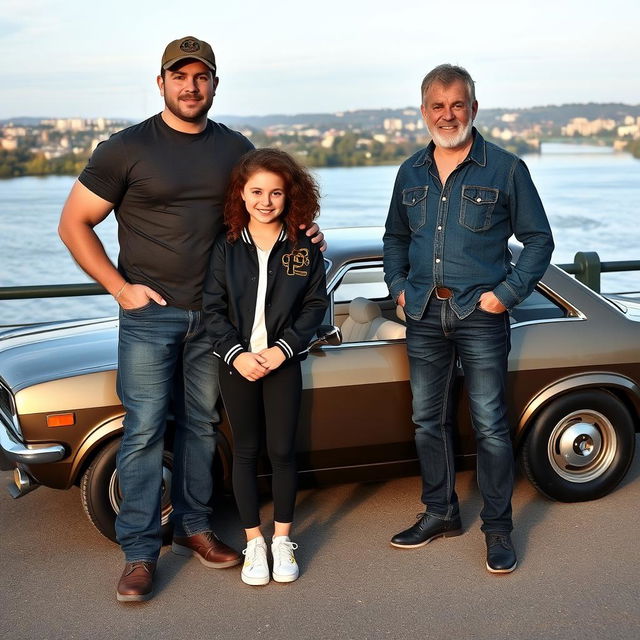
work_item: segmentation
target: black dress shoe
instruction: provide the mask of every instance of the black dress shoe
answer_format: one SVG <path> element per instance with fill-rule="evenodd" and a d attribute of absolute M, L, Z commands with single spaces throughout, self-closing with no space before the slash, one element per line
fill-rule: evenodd
<path fill-rule="evenodd" d="M 450 520 L 444 520 L 435 516 L 426 513 L 422 513 L 417 516 L 418 520 L 413 526 L 395 535 L 391 541 L 391 545 L 400 548 L 415 548 L 423 546 L 427 544 L 434 539 L 440 537 L 453 537 L 459 535 L 463 532 L 460 517 L 458 516 Z"/>
<path fill-rule="evenodd" d="M 517 567 L 517 557 L 511 541 L 509 533 L 495 533 L 487 532 L 486 535 L 487 556 L 486 565 L 487 570 L 493 573 L 510 573 Z"/>

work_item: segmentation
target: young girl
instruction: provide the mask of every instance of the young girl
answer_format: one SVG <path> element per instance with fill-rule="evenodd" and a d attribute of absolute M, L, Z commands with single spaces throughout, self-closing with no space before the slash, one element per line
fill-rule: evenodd
<path fill-rule="evenodd" d="M 319 212 L 319 190 L 312 176 L 285 152 L 275 149 L 259 149 L 246 154 L 233 171 L 225 205 L 226 236 L 216 242 L 204 288 L 204 306 L 207 328 L 214 344 L 214 354 L 220 358 L 220 387 L 234 437 L 233 488 L 247 539 L 241 579 L 249 585 L 263 585 L 269 582 L 266 543 L 260 528 L 257 476 L 257 465 L 261 428 L 265 428 L 268 453 L 273 472 L 274 532 L 271 548 L 273 559 L 273 580 L 291 583 L 300 574 L 293 552 L 298 546 L 289 539 L 296 495 L 295 441 L 302 386 L 300 364 L 303 353 L 321 322 L 328 304 L 323 260 L 319 249 L 299 228 L 303 223 L 307 228 Z"/>

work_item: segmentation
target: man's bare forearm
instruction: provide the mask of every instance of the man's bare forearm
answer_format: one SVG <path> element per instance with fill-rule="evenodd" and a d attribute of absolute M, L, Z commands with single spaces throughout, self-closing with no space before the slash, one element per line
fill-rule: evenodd
<path fill-rule="evenodd" d="M 59 228 L 59 234 L 62 240 L 79 266 L 92 278 L 104 287 L 109 293 L 115 297 L 124 285 L 126 281 L 116 268 L 107 255 L 103 245 L 93 228 L 85 223 L 66 225 L 61 221 Z"/>
<path fill-rule="evenodd" d="M 58 229 L 60 237 L 79 266 L 91 277 L 99 283 L 115 297 L 126 282 L 108 257 L 101 241 L 95 232 L 94 227 L 105 219 L 113 209 L 114 204 L 101 198 L 88 189 L 81 182 L 76 181 L 73 186 L 63 208 Z"/>

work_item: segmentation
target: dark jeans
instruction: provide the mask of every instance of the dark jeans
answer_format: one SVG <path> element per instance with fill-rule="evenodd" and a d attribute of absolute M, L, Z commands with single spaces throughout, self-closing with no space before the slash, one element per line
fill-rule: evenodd
<path fill-rule="evenodd" d="M 295 442 L 299 413 L 302 382 L 299 361 L 286 361 L 277 369 L 255 382 L 248 381 L 233 368 L 220 362 L 220 386 L 225 407 L 233 433 L 234 442 L 233 487 L 243 527 L 249 529 L 260 525 L 257 477 L 257 465 L 262 432 L 266 431 L 267 452 L 272 466 L 272 487 L 275 522 L 292 523 L 296 496 L 297 480 L 295 452 Z"/>
<path fill-rule="evenodd" d="M 143 560 L 156 561 L 161 547 L 161 515 L 162 459 L 166 424 L 171 400 L 176 422 L 171 495 L 174 511 L 172 515 L 175 536 L 191 535 L 211 529 L 211 508 L 209 504 L 213 487 L 212 469 L 216 438 L 218 385 L 216 364 L 200 311 L 190 311 L 151 303 L 140 309 L 120 312 L 117 391 L 126 411 L 123 437 L 117 460 L 122 502 L 116 522 L 116 534 L 128 562 Z"/>
<path fill-rule="evenodd" d="M 458 514 L 458 500 L 455 490 L 455 473 L 452 435 L 454 411 L 452 405 L 456 358 L 459 357 L 463 368 L 477 444 L 477 477 L 484 504 L 481 514 L 483 531 L 512 531 L 511 504 L 514 470 L 513 453 L 506 413 L 506 398 L 507 359 L 510 346 L 510 327 L 508 313 L 492 314 L 478 308 L 464 319 L 458 319 L 447 301 L 440 301 L 434 297 L 430 300 L 422 320 L 407 319 L 407 344 L 413 400 L 413 420 L 416 425 L 416 445 L 421 467 L 423 485 L 422 500 L 428 513 L 444 519 L 451 519 Z"/>

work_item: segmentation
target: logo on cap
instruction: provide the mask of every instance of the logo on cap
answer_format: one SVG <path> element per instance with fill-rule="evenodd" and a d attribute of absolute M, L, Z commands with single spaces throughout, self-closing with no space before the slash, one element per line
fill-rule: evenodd
<path fill-rule="evenodd" d="M 180 45 L 180 50 L 186 53 L 194 53 L 200 50 L 200 45 L 198 41 L 189 39 L 183 41 Z"/>

